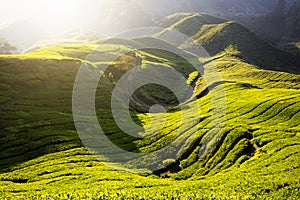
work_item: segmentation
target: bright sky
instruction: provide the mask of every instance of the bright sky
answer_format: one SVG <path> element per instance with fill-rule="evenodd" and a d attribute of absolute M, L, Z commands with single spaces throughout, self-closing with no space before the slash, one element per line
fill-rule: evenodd
<path fill-rule="evenodd" d="M 10 23 L 19 20 L 24 20 L 32 22 L 41 26 L 47 29 L 57 29 L 65 27 L 75 27 L 88 25 L 91 23 L 88 21 L 93 20 L 95 15 L 101 15 L 101 13 L 110 1 L 108 0 L 0 0 L 1 4 L 0 9 L 0 25 Z"/>

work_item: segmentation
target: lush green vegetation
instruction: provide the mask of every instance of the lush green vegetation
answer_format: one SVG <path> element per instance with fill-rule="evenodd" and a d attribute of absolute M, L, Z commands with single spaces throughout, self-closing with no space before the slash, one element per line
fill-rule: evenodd
<path fill-rule="evenodd" d="M 139 52 L 143 57 L 142 63 L 146 68 L 150 66 L 173 67 L 189 80 L 182 87 L 192 86 L 194 90 L 191 98 L 180 110 L 174 98 L 167 89 L 152 85 L 141 88 L 135 93 L 136 97 L 151 105 L 157 101 L 168 106 L 166 123 L 160 130 L 163 113 L 148 113 L 135 104 L 131 104 L 133 120 L 144 127 L 147 138 L 139 139 L 127 136 L 115 125 L 110 108 L 111 93 L 116 83 L 123 74 L 135 66 L 134 49 L 147 43 L 160 42 L 152 38 L 102 40 L 95 44 L 59 45 L 20 55 L 0 55 L 0 152 L 0 198 L 17 199 L 297 199 L 300 194 L 300 161 L 299 157 L 300 135 L 300 76 L 292 72 L 295 68 L 285 56 L 293 56 L 280 50 L 265 41 L 262 45 L 267 46 L 264 56 L 279 52 L 281 56 L 267 59 L 263 67 L 257 55 L 244 57 L 249 51 L 244 44 L 249 44 L 250 51 L 258 37 L 250 33 L 245 34 L 246 42 L 232 33 L 236 31 L 249 31 L 239 25 L 209 16 L 190 15 L 189 14 L 171 16 L 162 22 L 166 27 L 171 25 L 179 29 L 188 30 L 189 24 L 183 23 L 192 23 L 195 29 L 187 33 L 192 36 L 209 49 L 217 49 L 212 58 L 199 58 L 199 64 L 208 70 L 214 65 L 220 70 L 225 84 L 215 85 L 211 92 L 204 93 L 208 86 L 191 65 L 184 59 L 166 51 L 150 49 L 144 49 Z M 153 173 L 132 173 L 113 168 L 105 164 L 106 158 L 96 159 L 83 146 L 74 127 L 72 112 L 72 95 L 73 85 L 78 68 L 82 65 L 103 74 L 96 95 L 96 106 L 99 122 L 111 141 L 125 150 L 143 152 L 151 152 L 159 149 L 172 141 L 173 146 L 179 147 L 174 160 L 166 159 L 158 163 L 155 158 L 149 161 L 165 167 Z M 215 146 L 206 146 L 212 149 L 204 157 L 200 156 L 201 147 L 209 133 L 212 112 L 211 107 L 211 93 L 221 94 L 223 85 L 226 91 L 226 105 L 216 103 L 226 109 L 226 121 Z M 216 48 L 218 37 L 227 37 L 226 34 L 232 37 L 233 45 L 229 44 Z M 112 62 L 107 62 L 118 54 L 125 54 Z M 106 71 L 100 71 L 105 64 L 110 64 Z M 185 121 L 180 120 L 183 112 Z M 152 76 L 162 76 L 158 72 Z"/>

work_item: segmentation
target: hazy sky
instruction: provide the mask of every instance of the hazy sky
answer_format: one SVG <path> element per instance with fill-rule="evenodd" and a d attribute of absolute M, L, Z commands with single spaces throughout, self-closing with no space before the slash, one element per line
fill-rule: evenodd
<path fill-rule="evenodd" d="M 32 20 L 39 22 L 43 21 L 48 22 L 52 22 L 57 20 L 70 21 L 74 19 L 78 20 L 82 18 L 87 18 L 93 15 L 93 12 L 95 12 L 110 1 L 104 0 L 1 0 L 0 13 L 0 21 L 8 21 L 21 19 Z"/>
<path fill-rule="evenodd" d="M 18 46 L 27 47 L 32 45 L 38 41 L 52 39 L 60 39 L 64 37 L 65 33 L 76 33 L 80 34 L 79 30 L 85 31 L 83 33 L 87 33 L 86 31 L 91 31 L 96 33 L 100 36 L 111 36 L 115 34 L 131 28 L 139 27 L 140 23 L 149 22 L 153 22 L 151 16 L 147 18 L 144 11 L 141 7 L 137 8 L 137 2 L 140 3 L 140 0 L 59 0 L 0 0 L 0 38 L 5 38 L 10 42 Z"/>
<path fill-rule="evenodd" d="M 173 2 L 172 7 L 177 5 L 173 3 L 178 0 L 161 0 L 164 2 L 149 0 L 0 0 L 0 27 L 6 24 L 10 24 L 16 21 L 25 21 L 33 23 L 50 35 L 54 33 L 60 32 L 63 30 L 69 30 L 73 28 L 79 28 L 97 30 L 101 26 L 103 33 L 111 27 L 116 26 L 121 26 L 127 23 L 131 23 L 131 21 L 126 21 L 126 18 L 121 15 L 130 15 L 130 12 L 136 12 L 136 5 L 139 9 L 153 12 L 162 9 L 162 7 L 169 7 L 170 2 Z M 140 20 L 141 22 L 143 16 L 139 16 L 139 19 L 132 19 L 136 21 Z"/>
<path fill-rule="evenodd" d="M 0 24 L 2 25 L 14 22 L 15 21 L 22 20 L 29 21 L 40 26 L 45 29 L 58 29 L 68 27 L 88 26 L 95 20 L 95 16 L 99 16 L 103 12 L 109 7 L 108 4 L 113 1 L 105 0 L 1 0 L 0 13 Z"/>

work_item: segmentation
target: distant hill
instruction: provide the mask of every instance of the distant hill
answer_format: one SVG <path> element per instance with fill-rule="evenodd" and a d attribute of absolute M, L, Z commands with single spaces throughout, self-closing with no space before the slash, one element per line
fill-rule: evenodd
<path fill-rule="evenodd" d="M 167 0 L 162 3 L 158 0 L 150 1 L 130 1 L 143 8 L 152 14 L 155 19 L 163 18 L 170 14 L 180 12 L 187 12 L 206 13 L 230 19 L 239 22 L 258 33 L 263 34 L 266 38 L 276 40 L 276 42 L 281 41 L 298 41 L 300 33 L 299 28 L 299 0 L 221 0 L 188 0 L 179 2 L 175 0 Z M 158 4 L 163 5 L 157 8 Z"/>
<path fill-rule="evenodd" d="M 186 0 L 182 1 L 174 0 L 142 0 L 144 1 L 136 0 L 125 1 L 121 0 L 114 0 L 115 4 L 113 8 L 109 9 L 105 13 L 106 18 L 97 21 L 94 26 L 99 32 L 112 33 L 118 33 L 129 29 L 141 27 L 150 26 L 156 21 L 159 21 L 167 16 L 175 13 L 184 12 L 205 13 L 237 21 L 258 33 L 260 33 L 268 39 L 276 39 L 276 42 L 286 40 L 298 41 L 299 37 L 298 17 L 299 9 L 299 0 Z"/>
<path fill-rule="evenodd" d="M 203 46 L 211 55 L 215 55 L 224 51 L 230 54 L 234 54 L 247 62 L 251 63 L 262 68 L 276 70 L 299 72 L 299 65 L 300 61 L 298 57 L 280 49 L 253 32 L 244 26 L 236 22 L 203 14 L 174 14 L 162 20 L 159 25 L 164 26 L 170 26 L 168 27 L 186 34 L 191 37 Z"/>
<path fill-rule="evenodd" d="M 34 44 L 39 40 L 47 38 L 47 33 L 46 33 L 40 28 L 32 23 L 31 23 L 27 21 L 17 21 L 10 24 L 8 24 L 0 28 L 0 39 L 1 37 L 5 38 L 12 44 L 19 47 L 20 49 L 24 50 L 30 46 Z"/>
<path fill-rule="evenodd" d="M 286 32 L 284 35 L 284 37 L 290 38 L 296 41 L 300 41 L 300 1 L 299 1 L 293 5 L 289 10 L 285 17 L 285 28 Z"/>
<path fill-rule="evenodd" d="M 56 45 L 61 44 L 66 44 L 85 43 L 89 43 L 106 37 L 108 36 L 103 35 L 90 31 L 86 31 L 78 29 L 70 31 L 69 31 L 59 36 L 53 37 L 54 38 L 45 39 L 38 41 L 33 45 L 32 45 L 26 49 L 25 48 L 25 52 L 35 51 L 44 47 Z"/>
<path fill-rule="evenodd" d="M 7 39 L 10 44 L 17 46 L 20 52 L 35 50 L 44 47 L 57 44 L 66 43 L 86 43 L 106 37 L 106 36 L 100 34 L 93 31 L 83 30 L 79 29 L 67 30 L 65 32 L 50 36 L 40 28 L 34 24 L 26 21 L 16 21 L 16 22 L 0 27 L 0 38 L 2 37 Z"/>
<path fill-rule="evenodd" d="M 204 12 L 225 17 L 231 17 L 243 15 L 258 15 L 267 13 L 273 9 L 276 4 L 277 0 L 226 0 L 227 1 L 221 0 L 184 0 L 186 1 L 167 0 L 162 2 L 158 0 L 149 0 L 141 1 L 135 0 L 137 1 L 131 1 L 142 6 L 146 9 L 148 9 L 153 13 L 155 17 L 163 17 L 170 14 L 177 12 Z M 162 5 L 158 7 L 156 5 Z"/>
<path fill-rule="evenodd" d="M 242 17 L 237 19 L 239 21 L 255 31 L 276 42 L 289 42 L 293 41 L 296 42 L 300 40 L 300 2 L 299 0 L 291 2 L 283 0 L 280 0 L 274 8 L 270 12 L 263 15 L 249 17 L 249 16 Z M 287 10 L 286 5 L 290 5 Z"/>
<path fill-rule="evenodd" d="M 299 34 L 298 20 L 297 13 L 299 13 L 298 6 L 293 4 L 298 0 L 286 0 L 286 4 L 282 8 L 286 14 L 284 22 L 286 35 L 281 33 L 283 29 L 277 27 L 282 27 L 282 16 L 279 21 L 278 19 L 268 15 L 275 9 L 278 0 L 216 0 L 186 0 L 182 1 L 172 0 L 167 0 L 163 1 L 157 0 L 133 0 L 129 1 L 121 0 L 114 0 L 109 7 L 100 13 L 95 13 L 95 17 L 91 21 L 87 28 L 94 32 L 113 35 L 130 29 L 148 26 L 152 26 L 156 22 L 171 14 L 181 12 L 187 12 L 206 13 L 238 21 L 257 32 L 261 33 L 269 37 L 275 34 L 277 40 L 280 34 L 280 38 L 291 38 L 295 40 Z M 49 39 L 48 34 L 44 31 L 60 34 L 61 29 L 57 30 L 43 29 L 30 22 L 24 21 L 17 21 L 6 25 L 0 29 L 0 37 L 6 38 L 9 42 L 24 50 L 26 50 L 40 40 L 45 40 Z M 19 36 L 22 32 L 22 37 Z"/>

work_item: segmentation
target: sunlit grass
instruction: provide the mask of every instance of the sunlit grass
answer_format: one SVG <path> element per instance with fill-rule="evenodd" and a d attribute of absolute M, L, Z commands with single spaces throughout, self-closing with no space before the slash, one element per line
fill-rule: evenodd
<path fill-rule="evenodd" d="M 199 156 L 201 146 L 210 130 L 211 112 L 211 94 L 209 93 L 185 104 L 181 110 L 177 107 L 167 109 L 167 114 L 140 112 L 138 107 L 133 107 L 132 118 L 144 127 L 147 138 L 138 140 L 132 137 L 127 137 L 116 125 L 109 110 L 111 94 L 115 83 L 124 73 L 135 66 L 134 49 L 126 46 L 148 40 L 144 39 L 131 40 L 101 41 L 98 46 L 94 44 L 80 45 L 59 45 L 20 55 L 0 56 L 0 107 L 1 111 L 0 122 L 1 153 L 0 158 L 0 198 L 23 199 L 177 199 L 298 199 L 300 186 L 299 177 L 300 114 L 299 109 L 299 76 L 291 73 L 270 71 L 245 62 L 236 56 L 237 52 L 233 47 L 221 52 L 211 59 L 205 59 L 204 68 L 209 70 L 212 65 L 217 66 L 223 76 L 226 93 L 226 105 L 220 105 L 216 102 L 218 106 L 226 106 L 226 119 L 224 127 L 217 139 L 217 146 L 209 146 L 213 150 L 204 157 Z M 151 152 L 159 149 L 172 141 L 172 145 L 180 147 L 176 154 L 176 160 L 167 159 L 158 164 L 163 165 L 167 163 L 174 164 L 155 174 L 135 174 L 115 169 L 105 164 L 106 158 L 96 159 L 83 147 L 74 126 L 72 112 L 72 93 L 74 80 L 79 67 L 83 64 L 86 57 L 93 68 L 97 69 L 110 64 L 99 84 L 96 99 L 96 107 L 99 121 L 112 140 L 118 145 L 133 151 Z M 175 68 L 189 80 L 185 83 L 194 87 L 194 96 L 201 94 L 208 86 L 204 79 L 198 76 L 194 69 L 187 61 L 169 52 L 148 49 L 141 52 L 145 66 L 167 66 Z M 138 95 L 146 99 L 164 95 L 166 91 L 153 86 L 141 89 Z M 108 59 L 125 52 L 128 54 L 112 62 Z M 220 85 L 213 88 L 214 94 L 221 95 L 222 89 Z M 159 128 L 166 115 L 166 122 L 161 130 Z M 165 103 L 173 102 L 173 98 L 165 98 Z M 149 91 L 155 94 L 151 96 L 143 91 Z M 94 49 L 94 54 L 88 54 Z M 98 57 L 102 53 L 106 56 Z M 160 77 L 159 73 L 153 75 Z"/>

